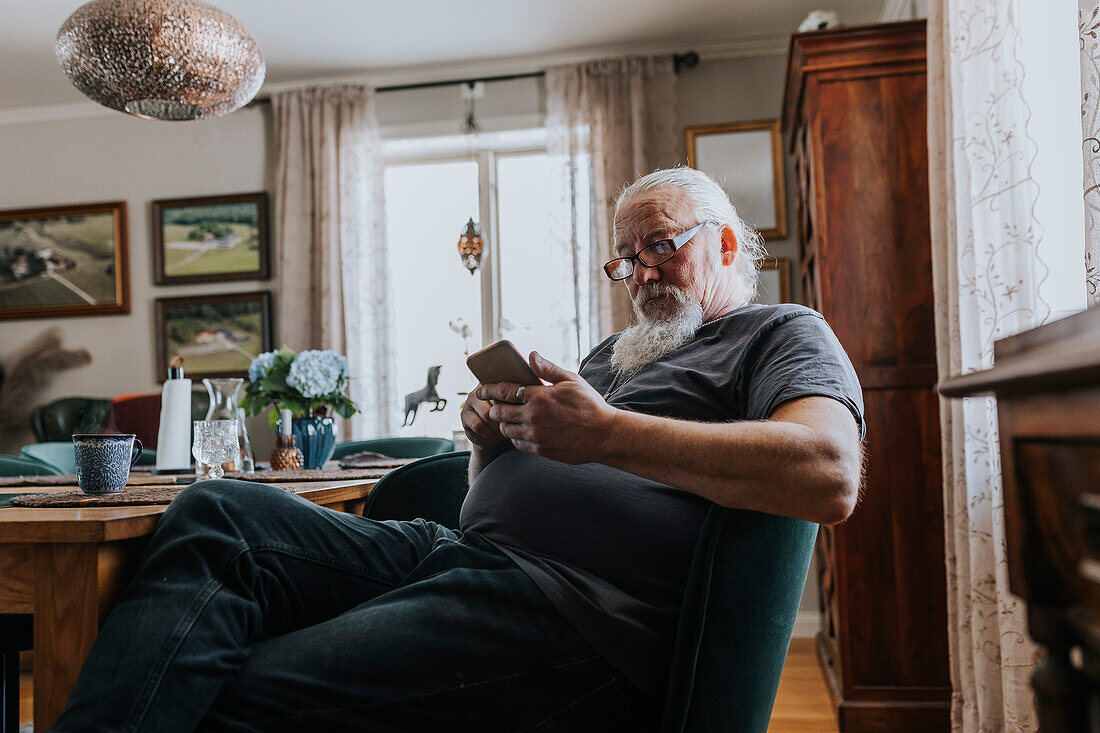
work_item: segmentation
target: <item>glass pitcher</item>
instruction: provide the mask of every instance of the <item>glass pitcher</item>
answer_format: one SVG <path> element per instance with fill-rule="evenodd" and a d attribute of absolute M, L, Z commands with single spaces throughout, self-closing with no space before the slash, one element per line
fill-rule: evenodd
<path fill-rule="evenodd" d="M 245 423 L 243 411 L 238 404 L 238 396 L 244 382 L 243 378 L 226 378 L 212 379 L 202 379 L 209 393 L 210 405 L 204 420 L 236 420 L 238 426 L 239 454 L 233 462 L 233 470 L 250 473 L 255 471 L 254 459 Z"/>

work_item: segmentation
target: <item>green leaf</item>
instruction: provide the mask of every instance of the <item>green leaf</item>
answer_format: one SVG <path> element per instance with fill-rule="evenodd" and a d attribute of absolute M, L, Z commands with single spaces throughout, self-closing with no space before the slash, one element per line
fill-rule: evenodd
<path fill-rule="evenodd" d="M 307 405 L 300 397 L 288 395 L 282 395 L 279 400 L 283 407 L 290 409 L 295 417 L 300 417 L 304 415 L 307 407 Z"/>

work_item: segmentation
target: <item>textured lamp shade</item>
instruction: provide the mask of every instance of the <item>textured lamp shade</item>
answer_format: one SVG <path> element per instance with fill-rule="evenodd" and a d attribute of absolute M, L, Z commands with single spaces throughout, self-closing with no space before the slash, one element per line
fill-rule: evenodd
<path fill-rule="evenodd" d="M 265 77 L 265 65 L 258 43 L 234 17 L 200 0 L 94 0 L 78 8 L 61 26 L 56 39 L 56 55 L 63 70 L 77 89 L 99 104 L 140 117 L 167 120 L 189 120 L 220 116 L 240 108 L 256 95 Z"/>
<path fill-rule="evenodd" d="M 479 226 L 471 217 L 459 239 L 458 248 L 463 264 L 469 271 L 472 276 L 479 266 L 484 247 L 484 243 Z"/>

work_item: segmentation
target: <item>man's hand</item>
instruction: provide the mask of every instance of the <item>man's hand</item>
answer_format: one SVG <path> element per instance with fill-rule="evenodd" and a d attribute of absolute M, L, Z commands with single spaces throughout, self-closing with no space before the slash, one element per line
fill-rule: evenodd
<path fill-rule="evenodd" d="M 483 449 L 491 449 L 499 446 L 508 440 L 500 431 L 500 424 L 489 416 L 491 404 L 488 400 L 477 397 L 483 386 L 479 384 L 475 389 L 470 392 L 460 411 L 460 420 L 467 438 L 473 446 Z"/>
<path fill-rule="evenodd" d="M 602 444 L 609 434 L 617 412 L 578 374 L 565 370 L 532 352 L 529 359 L 531 367 L 540 378 L 552 384 L 544 386 L 528 386 L 523 392 L 522 404 L 515 404 L 519 385 L 504 383 L 479 386 L 475 391 L 480 400 L 490 400 L 495 403 L 488 410 L 488 420 L 496 424 L 501 435 L 509 439 L 517 449 L 566 463 L 577 464 L 600 460 Z"/>

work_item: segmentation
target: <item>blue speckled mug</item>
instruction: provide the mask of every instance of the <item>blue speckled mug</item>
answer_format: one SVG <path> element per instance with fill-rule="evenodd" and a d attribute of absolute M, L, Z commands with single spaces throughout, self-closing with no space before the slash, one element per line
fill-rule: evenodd
<path fill-rule="evenodd" d="M 87 494 L 94 495 L 118 493 L 124 490 L 131 469 L 143 452 L 142 444 L 134 434 L 74 434 L 72 438 L 74 443 L 77 481 L 82 491 Z M 134 452 L 135 446 L 137 450 L 136 456 Z"/>

